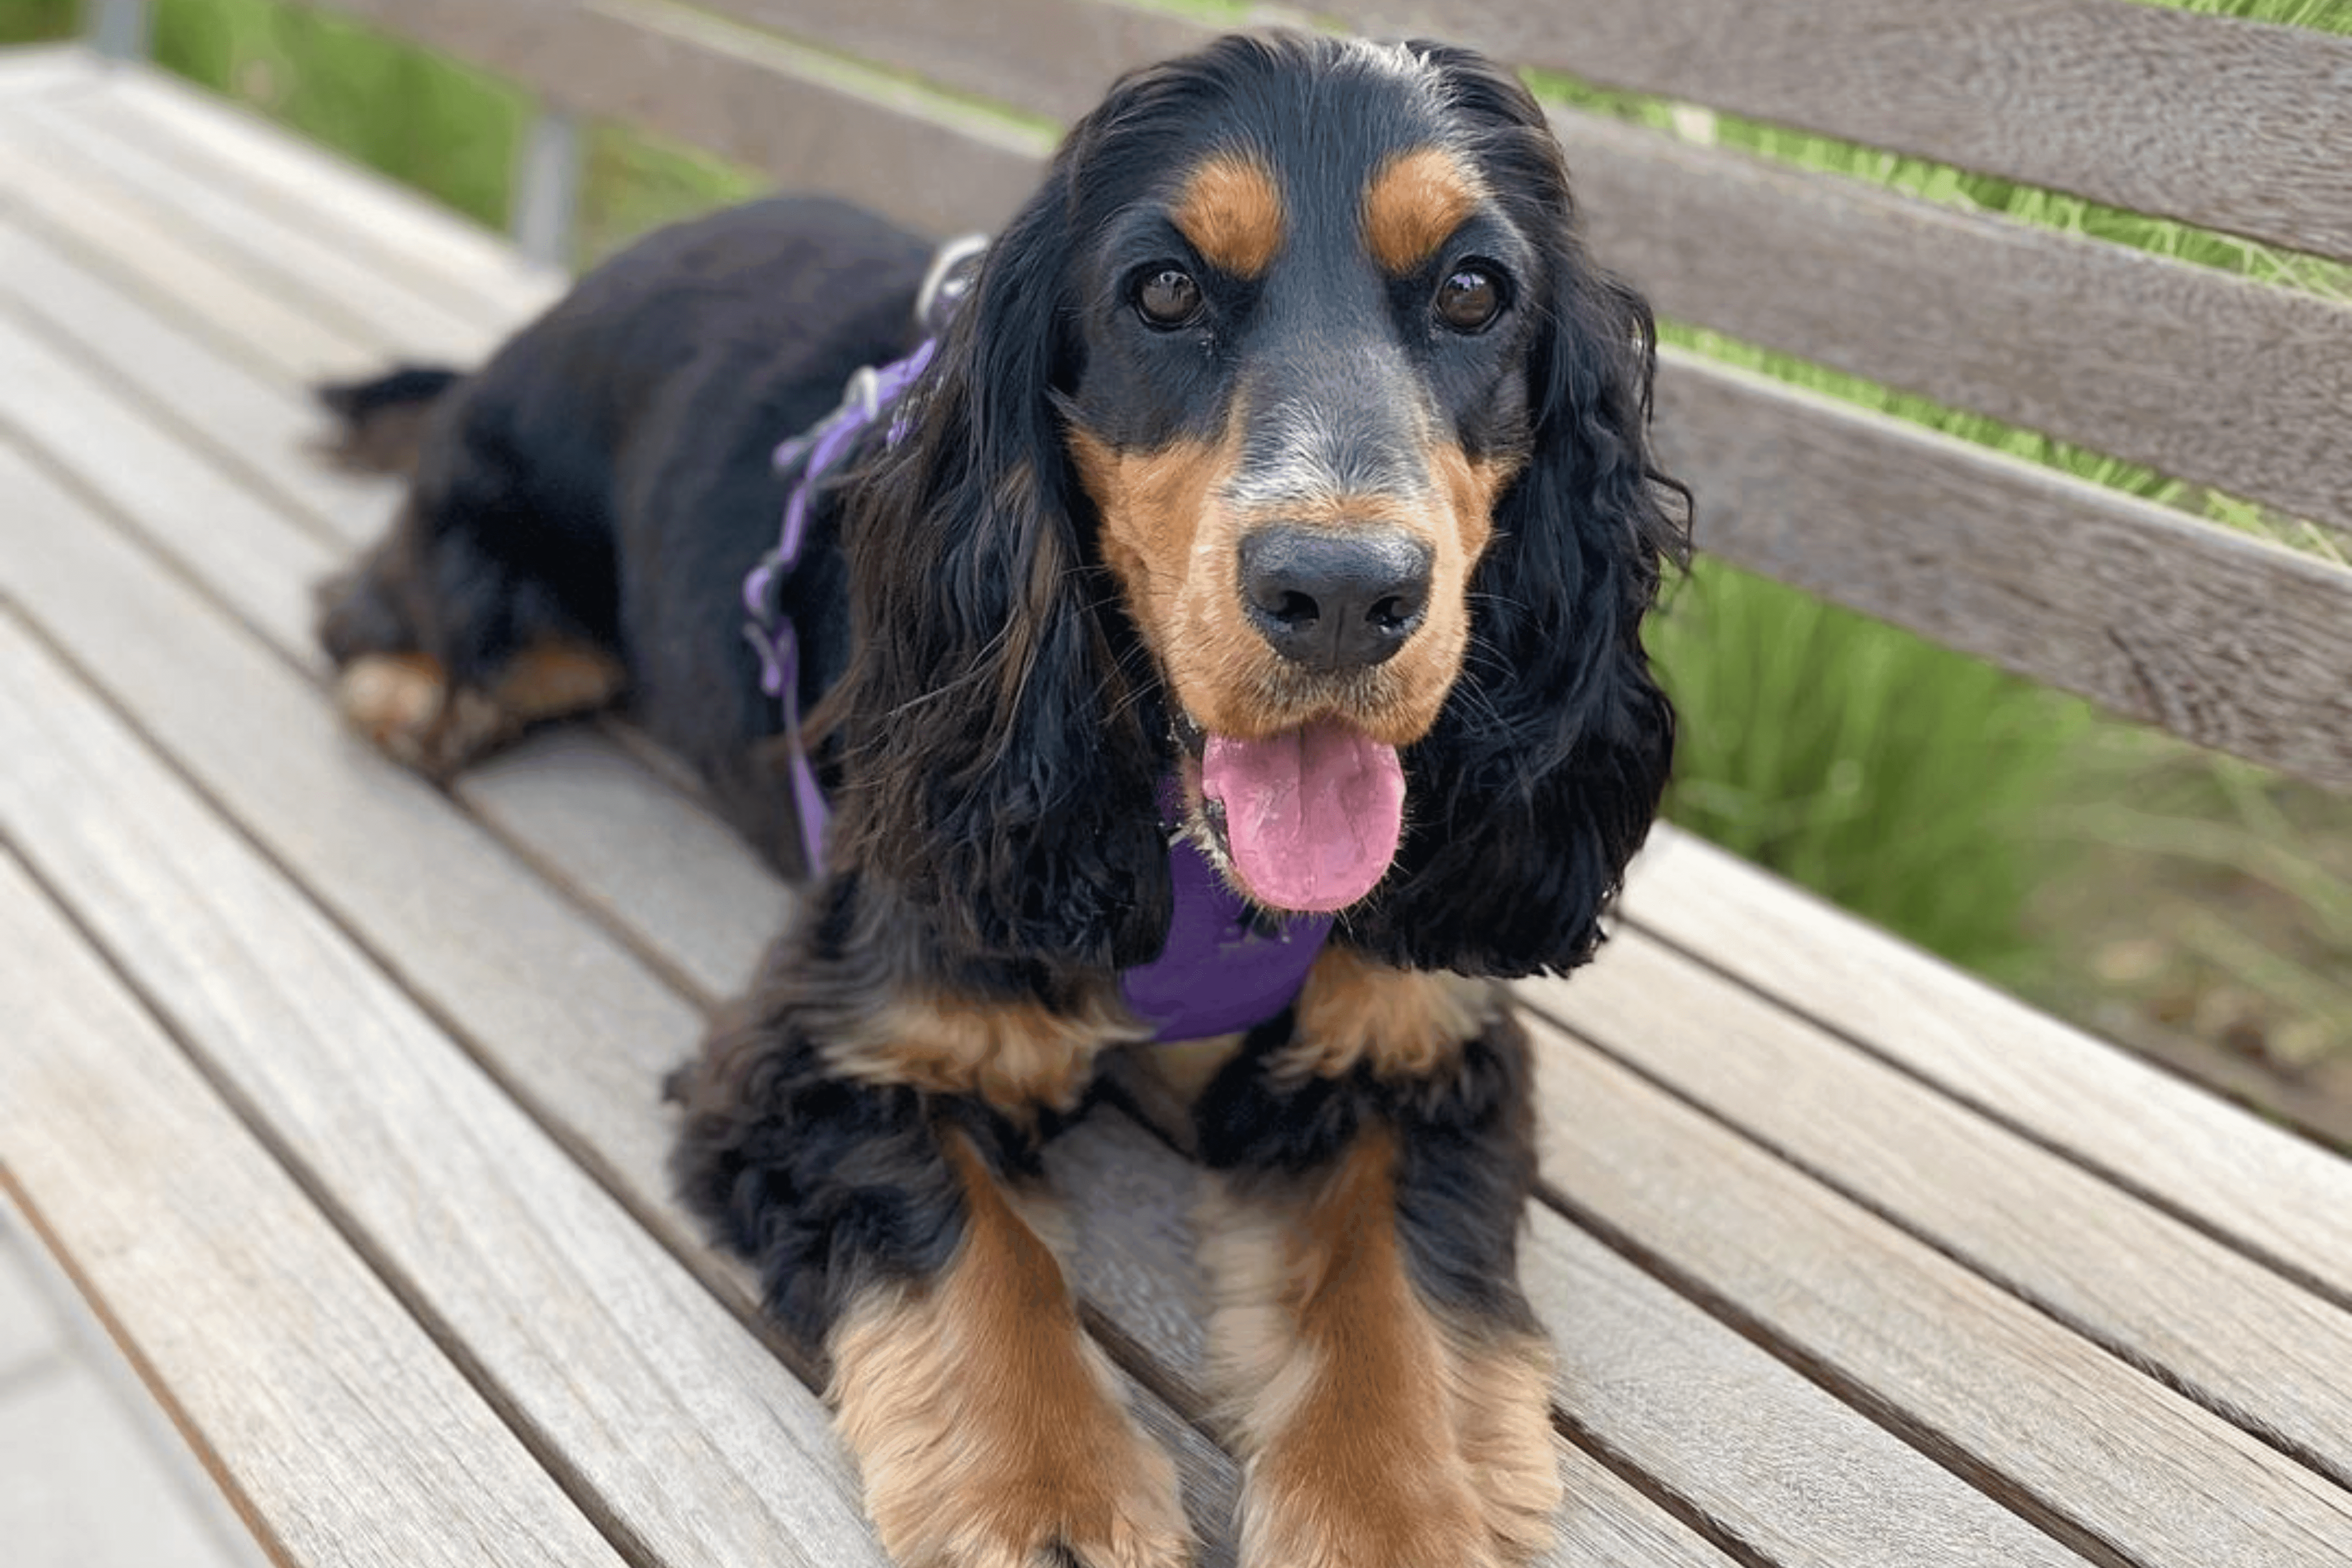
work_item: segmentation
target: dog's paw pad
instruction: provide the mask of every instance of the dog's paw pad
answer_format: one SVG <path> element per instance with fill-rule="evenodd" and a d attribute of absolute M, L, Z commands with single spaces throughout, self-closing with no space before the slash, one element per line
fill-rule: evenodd
<path fill-rule="evenodd" d="M 502 707 L 471 689 L 452 689 L 440 665 L 426 655 L 366 655 L 345 667 L 336 687 L 336 706 L 354 729 L 393 758 L 434 778 L 445 778 L 472 757 L 510 738 L 518 725 Z"/>
<path fill-rule="evenodd" d="M 336 704 L 348 722 L 369 740 L 396 754 L 428 730 L 438 717 L 447 698 L 446 677 L 438 663 L 425 655 L 413 654 L 369 654 L 352 661 L 342 671 L 336 689 Z"/>

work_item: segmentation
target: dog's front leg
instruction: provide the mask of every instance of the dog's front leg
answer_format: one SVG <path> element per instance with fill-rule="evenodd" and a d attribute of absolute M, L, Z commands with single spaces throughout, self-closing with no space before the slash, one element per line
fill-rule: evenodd
<path fill-rule="evenodd" d="M 1503 1568 L 1529 1562 L 1550 1544 L 1559 1490 L 1548 1408 L 1553 1358 L 1517 1283 L 1516 1238 L 1534 1175 L 1528 1046 L 1500 986 L 1451 975 L 1395 972 L 1334 947 L 1319 958 L 1287 1032 L 1263 1030 L 1221 1072 L 1195 1106 L 1202 1153 L 1223 1174 L 1199 1215 L 1202 1253 L 1216 1297 L 1210 1352 L 1234 1439 L 1244 1461 L 1243 1568 Z"/>
<path fill-rule="evenodd" d="M 1134 1032 L 1113 999 L 1084 989 L 1046 998 L 967 966 L 957 973 L 924 955 L 919 921 L 901 906 L 884 914 L 839 879 L 820 900 L 826 907 L 777 945 L 759 991 L 677 1083 L 688 1114 L 675 1163 L 685 1195 L 728 1243 L 759 1265 L 772 1311 L 829 1354 L 838 1428 L 859 1464 L 868 1510 L 887 1550 L 908 1568 L 1024 1568 L 1054 1562 L 1086 1568 L 1181 1568 L 1193 1557 L 1172 1465 L 1125 1409 L 1110 1363 L 1083 1331 L 1076 1303 L 1053 1253 L 1022 1215 L 1022 1187 L 1037 1179 L 1037 1122 L 1076 1103 L 1099 1048 Z"/>

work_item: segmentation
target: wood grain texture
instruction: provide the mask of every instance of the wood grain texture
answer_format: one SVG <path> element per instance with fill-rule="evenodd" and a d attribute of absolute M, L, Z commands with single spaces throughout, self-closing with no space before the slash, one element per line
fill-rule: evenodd
<path fill-rule="evenodd" d="M 2352 398 L 2352 303 L 2276 289 L 2126 247 L 1927 203 L 1851 180 L 1790 169 L 1726 149 L 1704 148 L 1587 113 L 1554 112 L 1595 253 L 1639 284 L 1662 314 L 2317 520 L 2352 523 L 2352 447 L 2343 438 Z"/>
<path fill-rule="evenodd" d="M 1063 123 L 1074 121 L 1095 106 L 1120 73 L 1200 47 L 1223 29 L 1181 13 L 1105 0 L 996 0 L 983 7 L 950 0 L 896 0 L 882 5 L 865 0 L 710 0 L 704 9 L 768 30 L 917 76 L 948 89 L 992 100 Z"/>
<path fill-rule="evenodd" d="M 2024 1139 L 1994 1127 L 1926 1087 L 1636 931 L 1624 933 L 1575 979 L 1524 984 L 1519 993 L 1554 1021 L 1824 1182 L 2268 1442 L 2297 1455 L 2341 1485 L 2352 1486 L 2352 1311 L 2325 1300 Z M 1979 1053 L 2002 1053 L 2010 1043 L 1995 1036 L 1976 1041 Z"/>
<path fill-rule="evenodd" d="M 0 187 L 8 191 L 10 209 L 21 219 L 90 258 L 103 258 L 106 270 L 151 297 L 170 298 L 177 291 L 199 292 L 208 306 L 191 324 L 234 352 L 247 342 L 269 347 L 244 351 L 271 369 L 303 382 L 363 369 L 382 360 L 387 345 L 348 328 L 319 321 L 277 297 L 173 228 L 165 218 L 152 209 L 107 198 L 47 165 L 12 132 L 0 137 Z"/>
<path fill-rule="evenodd" d="M 367 931 L 370 947 L 440 1016 L 464 1019 L 470 1043 L 486 1049 L 505 1079 L 534 1086 L 530 1108 L 566 1133 L 592 1169 L 660 1172 L 669 1139 L 658 1118 L 615 1114 L 614 1107 L 652 1104 L 662 1076 L 688 1055 L 700 1031 L 700 1014 L 657 980 L 626 947 L 522 868 L 511 852 L 421 780 L 383 762 L 341 726 L 318 684 L 226 620 L 220 612 L 13 455 L 6 455 L 8 507 L 0 508 L 0 593 L 36 608 L 45 627 L 211 797 L 232 804 L 260 844 L 299 877 L 335 917 Z M 259 578 L 244 584 L 247 596 L 295 595 L 300 585 Z M 169 515 L 138 520 L 152 539 L 171 537 Z"/>
<path fill-rule="evenodd" d="M 677 794 L 610 738 L 590 727 L 550 731 L 460 775 L 454 788 L 468 807 L 532 851 L 543 873 L 614 925 L 627 929 L 705 1005 L 742 993 L 754 977 L 758 960 L 784 921 L 791 896 L 788 887 L 703 805 Z"/>
<path fill-rule="evenodd" d="M 85 265 L 63 247 L 11 219 L 0 216 L 0 305 L 30 322 L 88 385 L 105 383 L 175 437 L 195 436 L 206 457 L 236 469 L 239 478 L 302 519 L 314 520 L 321 537 L 353 543 L 380 530 L 396 492 L 382 478 L 348 476 L 319 462 L 286 460 L 305 450 L 326 426 L 319 408 L 192 332 L 181 314 L 159 307 Z"/>
<path fill-rule="evenodd" d="M 363 240 L 362 253 L 397 268 L 417 287 L 429 287 L 447 307 L 494 326 L 508 326 L 541 310 L 561 293 L 566 279 L 523 261 L 502 239 L 406 186 L 287 133 L 248 111 L 159 70 L 121 69 L 109 75 L 103 90 L 62 100 L 58 109 L 114 128 L 215 188 L 238 192 L 267 205 L 286 221 L 315 225 L 331 241 L 350 245 Z"/>
<path fill-rule="evenodd" d="M 861 1519 L 855 1480 L 821 1405 L 289 881 L 26 638 L 0 626 L 0 832 L 24 854 L 291 1162 L 300 1178 L 437 1335 L 463 1346 L 469 1371 L 575 1489 L 593 1493 L 622 1538 L 646 1543 L 662 1558 L 740 1563 L 884 1563 Z"/>
<path fill-rule="evenodd" d="M 2042 1314 L 1547 1026 L 1539 1028 L 1542 1164 L 1548 1191 L 1569 1210 L 1639 1255 L 1822 1383 L 2072 1546 L 2152 1568 L 2318 1568 L 2352 1563 L 2352 1496 L 2062 1327 Z"/>
<path fill-rule="evenodd" d="M 335 563 L 339 552 L 177 441 L 157 419 L 125 405 L 120 395 L 63 347 L 33 331 L 11 310 L 0 310 L 0 426 L 133 519 L 162 551 L 207 584 L 239 585 L 236 604 L 249 622 L 281 638 L 306 637 L 311 616 L 307 584 Z M 12 285 L 0 282 L 0 299 Z"/>
<path fill-rule="evenodd" d="M 618 118 L 753 166 L 789 188 L 855 197 L 919 231 L 939 235 L 1001 225 L 1034 184 L 1051 138 L 992 116 L 972 114 L 919 91 L 842 77 L 805 52 L 709 24 L 685 8 L 604 0 L 593 7 L 558 0 L 322 0 L 331 8 L 507 74 L 573 112 Z"/>
<path fill-rule="evenodd" d="M 1846 1568 L 2075 1568 L 2082 1559 L 1618 1256 L 1553 1212 L 1536 1210 L 1522 1245 L 1522 1275 L 1539 1319 L 1560 1349 L 1562 1366 L 1558 1403 L 1570 1428 L 1660 1485 L 1717 1534 L 1769 1563 L 1832 1563 Z"/>
<path fill-rule="evenodd" d="M 47 167 L 85 189 L 101 186 L 171 222 L 193 247 L 217 259 L 311 317 L 392 346 L 409 356 L 470 359 L 493 341 L 484 328 L 408 285 L 405 279 L 320 243 L 305 226 L 286 221 L 236 193 L 195 181 L 142 144 L 52 102 L 0 105 L 0 133 Z"/>
<path fill-rule="evenodd" d="M 2121 0 L 1339 0 L 1324 9 L 1374 33 L 1430 31 L 1528 65 L 1553 68 L 1601 85 L 1698 103 L 2339 258 L 2352 259 L 2352 38 L 2292 26 L 2197 16 Z"/>
<path fill-rule="evenodd" d="M 0 1052 L 0 1179 L 106 1310 L 109 1325 L 240 1510 L 289 1563 L 464 1568 L 563 1563 L 614 1568 L 622 1562 L 405 1311 L 48 902 L 15 858 L 0 849 L 0 1008 L 10 1020 L 8 1048 Z M 23 646 L 21 629 L 0 616 L 0 637 L 13 652 Z"/>
<path fill-rule="evenodd" d="M 2352 1164 L 2055 1019 L 1685 832 L 1661 826 L 1632 870 L 1620 911 L 1630 924 L 1675 945 L 1956 1097 L 2179 1214 L 2256 1256 L 2284 1266 L 2352 1307 Z"/>
<path fill-rule="evenodd" d="M 1697 529 L 1701 546 L 1733 561 L 2210 745 L 2340 788 L 2352 784 L 2352 573 L 1981 448 L 1672 351 L 1662 351 L 1657 412 L 1666 465 L 1702 497 Z"/>

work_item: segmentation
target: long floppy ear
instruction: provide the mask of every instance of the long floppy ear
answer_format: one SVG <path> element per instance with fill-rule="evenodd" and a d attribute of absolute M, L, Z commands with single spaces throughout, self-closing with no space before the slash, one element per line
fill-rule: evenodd
<path fill-rule="evenodd" d="M 1497 504 L 1495 541 L 1473 578 L 1473 640 L 1463 674 L 1431 734 L 1407 753 L 1409 831 L 1384 889 L 1343 925 L 1351 942 L 1402 963 L 1510 975 L 1570 968 L 1590 958 L 1601 936 L 1599 919 L 1653 822 L 1671 764 L 1675 717 L 1642 648 L 1641 622 L 1657 596 L 1664 561 L 1688 555 L 1688 492 L 1656 468 L 1648 437 L 1655 331 L 1645 301 L 1591 262 L 1574 231 L 1561 157 L 1531 97 L 1477 58 L 1431 47 L 1461 108 L 1486 130 L 1478 153 L 1497 188 L 1526 198 L 1520 216 L 1540 241 L 1549 275 L 1535 303 L 1544 313 L 1529 363 L 1530 460 Z"/>
<path fill-rule="evenodd" d="M 949 943 L 970 955 L 1098 966 L 1144 962 L 1162 945 L 1170 901 L 1165 839 L 1156 821 L 1156 755 L 1132 697 L 1133 639 L 1103 608 L 1112 596 L 1072 521 L 1074 482 L 1054 405 L 1079 369 L 1068 331 L 1067 152 L 1036 196 L 995 243 L 907 412 L 908 434 L 854 489 L 845 534 L 851 562 L 854 654 L 823 718 L 846 748 L 835 850 L 846 867 L 882 877 L 929 913 Z"/>

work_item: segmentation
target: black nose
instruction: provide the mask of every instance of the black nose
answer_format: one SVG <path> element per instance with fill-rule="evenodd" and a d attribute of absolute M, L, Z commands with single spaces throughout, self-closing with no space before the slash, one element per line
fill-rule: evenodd
<path fill-rule="evenodd" d="M 1246 535 L 1240 547 L 1241 588 L 1247 616 L 1271 646 L 1286 658 L 1317 670 L 1335 672 L 1376 666 L 1396 653 L 1423 620 L 1428 598 L 1433 552 L 1422 542 L 1391 531 L 1356 529 L 1342 532 L 1280 523 Z"/>

